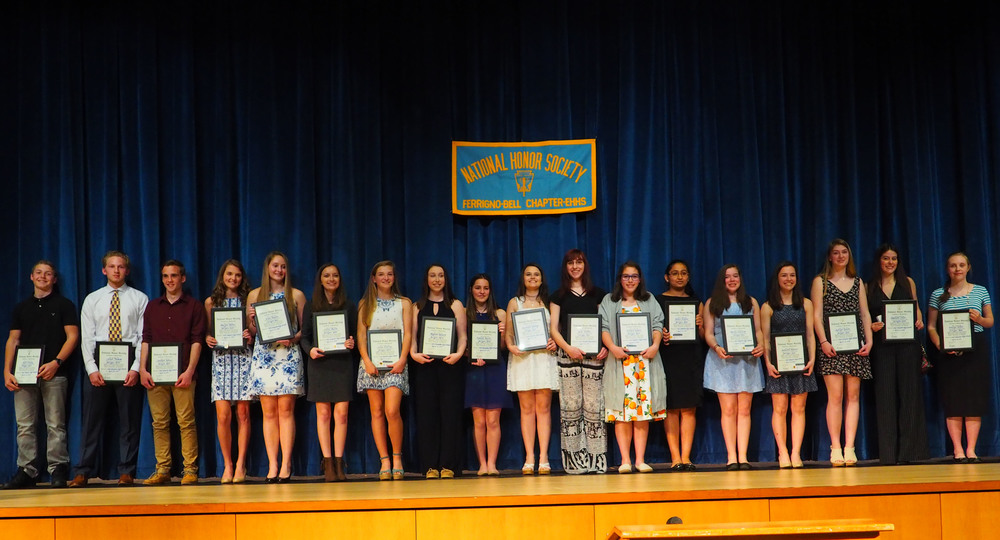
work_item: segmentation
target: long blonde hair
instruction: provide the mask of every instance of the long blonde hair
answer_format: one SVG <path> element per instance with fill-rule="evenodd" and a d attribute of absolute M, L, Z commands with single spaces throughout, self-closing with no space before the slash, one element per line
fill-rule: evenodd
<path fill-rule="evenodd" d="M 398 286 L 398 277 L 395 276 L 395 266 L 393 262 L 389 260 L 384 260 L 376 263 L 371 269 L 369 282 L 365 293 L 361 301 L 359 312 L 360 319 L 364 321 L 366 326 L 370 326 L 375 309 L 377 305 L 378 289 L 374 279 L 379 268 L 384 266 L 388 266 L 393 270 L 394 276 L 394 280 L 390 290 L 394 298 L 398 298 L 402 296 Z"/>
<path fill-rule="evenodd" d="M 829 243 L 824 263 L 820 274 L 824 279 L 828 279 L 832 275 L 833 267 L 830 257 L 833 249 L 837 246 L 842 246 L 848 249 L 848 261 L 845 270 L 846 277 L 855 278 L 857 274 L 852 250 L 846 240 L 836 238 Z M 824 284 L 824 292 L 825 290 L 825 282 Z"/>
<path fill-rule="evenodd" d="M 289 259 L 286 255 L 278 251 L 272 251 L 266 256 L 263 267 L 262 274 L 262 283 L 257 298 L 257 302 L 269 300 L 272 293 L 268 268 L 273 259 L 280 256 L 286 262 L 286 267 L 283 292 L 291 323 L 294 327 L 297 323 L 296 310 L 296 305 L 293 293 L 293 288 L 291 284 Z"/>

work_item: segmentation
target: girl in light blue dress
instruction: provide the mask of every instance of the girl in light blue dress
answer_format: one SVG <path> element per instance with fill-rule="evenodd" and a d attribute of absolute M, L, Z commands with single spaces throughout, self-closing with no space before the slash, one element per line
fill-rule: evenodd
<path fill-rule="evenodd" d="M 750 430 L 750 413 L 753 393 L 761 391 L 764 386 L 764 379 L 759 360 L 764 351 L 757 300 L 746 293 L 739 268 L 732 264 L 721 267 L 710 300 L 704 305 L 704 316 L 706 341 L 711 350 L 707 353 L 704 374 L 704 387 L 717 393 L 721 409 L 721 426 L 727 449 L 727 470 L 748 470 L 752 468 L 747 459 Z M 722 336 L 721 318 L 727 316 L 752 314 L 756 344 L 749 355 L 730 355 L 726 350 Z"/>

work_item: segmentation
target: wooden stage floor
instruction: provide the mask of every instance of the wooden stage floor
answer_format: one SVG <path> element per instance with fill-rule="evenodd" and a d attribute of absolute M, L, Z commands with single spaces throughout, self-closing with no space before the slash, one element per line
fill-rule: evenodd
<path fill-rule="evenodd" d="M 99 486 L 71 490 L 33 489 L 0 492 L 0 526 L 9 527 L 18 523 L 41 527 L 45 539 L 94 538 L 89 534 L 71 532 L 89 519 L 88 532 L 103 519 L 113 531 L 136 519 L 145 519 L 141 534 L 148 538 L 194 538 L 202 536 L 170 536 L 168 528 L 145 528 L 156 523 L 170 523 L 180 515 L 197 516 L 223 528 L 209 536 L 217 540 L 266 538 L 265 531 L 283 518 L 293 519 L 307 539 L 313 525 L 344 527 L 372 535 L 372 519 L 381 524 L 388 518 L 401 530 L 380 528 L 375 537 L 430 538 L 450 527 L 477 532 L 476 538 L 505 538 L 532 531 L 556 538 L 604 538 L 611 525 L 662 523 L 675 514 L 687 523 L 802 519 L 867 518 L 895 522 L 897 530 L 884 537 L 911 538 L 954 538 L 983 529 L 994 533 L 1000 522 L 1000 463 L 960 465 L 938 464 L 888 467 L 868 466 L 835 469 L 819 466 L 795 470 L 770 469 L 733 472 L 712 469 L 691 473 L 614 474 L 577 476 L 561 475 L 524 477 L 512 471 L 499 478 L 467 476 L 453 480 L 425 480 L 413 474 L 403 481 L 360 480 L 343 483 L 304 481 L 278 485 L 261 484 L 223 485 L 206 481 L 196 486 Z M 279 528 L 281 538 L 295 538 L 293 531 Z"/>

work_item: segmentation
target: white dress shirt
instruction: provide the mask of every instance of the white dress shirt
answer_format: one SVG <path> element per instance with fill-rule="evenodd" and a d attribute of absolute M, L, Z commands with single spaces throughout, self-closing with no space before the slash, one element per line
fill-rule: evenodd
<path fill-rule="evenodd" d="M 91 293 L 83 301 L 81 313 L 81 345 L 84 362 L 88 375 L 97 372 L 98 368 L 94 354 L 97 341 L 109 341 L 110 306 L 115 289 L 108 285 Z M 138 372 L 140 361 L 138 351 L 141 344 L 143 325 L 143 315 L 148 302 L 148 296 L 124 283 L 118 290 L 120 308 L 122 341 L 130 343 L 135 347 L 136 354 L 130 369 Z"/>

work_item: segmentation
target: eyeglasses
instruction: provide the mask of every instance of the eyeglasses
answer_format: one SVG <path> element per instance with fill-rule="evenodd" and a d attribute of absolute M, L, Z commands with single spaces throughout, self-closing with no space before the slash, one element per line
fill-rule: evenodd
<path fill-rule="evenodd" d="M 624 274 L 620 277 L 622 281 L 636 281 L 640 279 L 640 276 L 637 274 Z"/>

